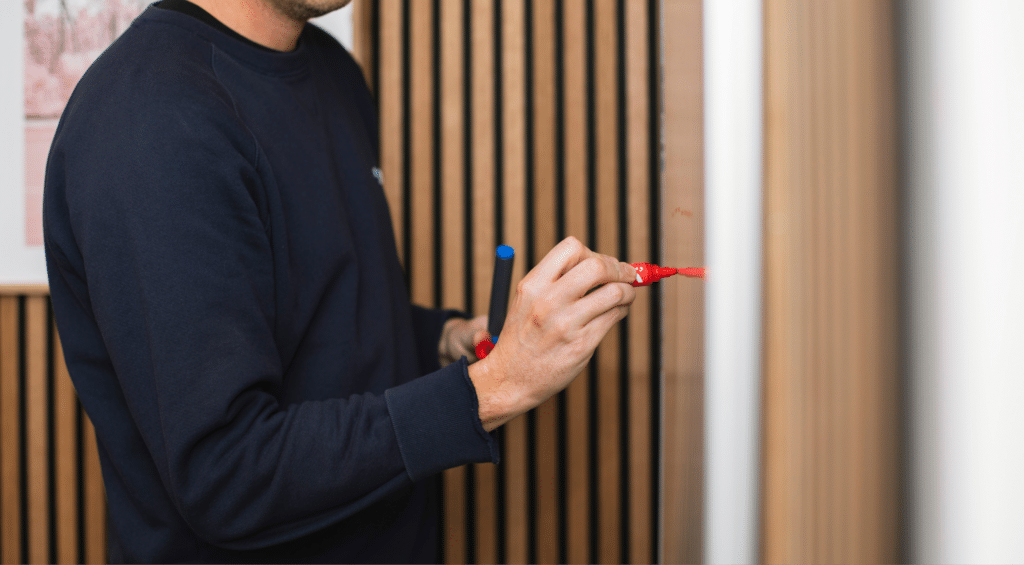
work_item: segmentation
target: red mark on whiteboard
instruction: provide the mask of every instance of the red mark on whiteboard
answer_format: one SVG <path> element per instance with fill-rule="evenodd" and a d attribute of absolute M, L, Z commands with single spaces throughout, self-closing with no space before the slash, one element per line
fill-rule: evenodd
<path fill-rule="evenodd" d="M 647 263 L 633 263 L 632 265 L 636 271 L 636 280 L 631 283 L 635 287 L 649 285 L 662 279 L 677 274 L 688 277 L 705 279 L 706 269 L 702 267 L 691 267 L 678 269 L 663 267 Z"/>

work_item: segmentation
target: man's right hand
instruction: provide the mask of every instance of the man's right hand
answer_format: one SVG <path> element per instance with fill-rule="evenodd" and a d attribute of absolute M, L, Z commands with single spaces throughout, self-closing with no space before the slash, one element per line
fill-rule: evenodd
<path fill-rule="evenodd" d="M 569 385 L 588 363 L 597 346 L 613 325 L 625 317 L 637 291 L 630 284 L 636 277 L 633 267 L 614 258 L 593 252 L 571 236 L 558 244 L 518 284 L 497 345 L 485 359 L 469 366 L 469 375 L 479 398 L 479 414 L 485 430 L 490 431 L 540 404 Z"/>

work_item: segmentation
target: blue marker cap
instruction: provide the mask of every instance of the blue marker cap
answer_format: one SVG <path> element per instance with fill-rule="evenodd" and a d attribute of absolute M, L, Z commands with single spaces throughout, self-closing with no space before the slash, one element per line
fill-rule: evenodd
<path fill-rule="evenodd" d="M 496 254 L 498 258 L 503 259 L 510 259 L 514 258 L 514 249 L 507 245 L 501 245 L 497 247 Z"/>

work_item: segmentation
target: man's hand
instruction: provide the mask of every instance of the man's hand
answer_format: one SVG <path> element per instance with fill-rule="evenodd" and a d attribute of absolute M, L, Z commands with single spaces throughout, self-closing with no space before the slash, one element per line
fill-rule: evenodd
<path fill-rule="evenodd" d="M 479 316 L 473 319 L 453 318 L 448 320 L 444 325 L 438 347 L 438 358 L 442 367 L 459 359 L 463 356 L 467 357 L 469 362 L 473 363 L 478 360 L 474 352 L 476 344 L 490 337 L 486 331 L 488 316 Z"/>
<path fill-rule="evenodd" d="M 477 391 L 480 417 L 486 431 L 490 431 L 540 404 L 569 385 L 588 363 L 597 346 L 612 326 L 626 316 L 637 291 L 629 284 L 637 277 L 633 267 L 616 259 L 591 251 L 571 236 L 560 243 L 533 269 L 518 284 L 499 340 L 493 351 L 483 360 L 469 367 L 469 375 Z"/>

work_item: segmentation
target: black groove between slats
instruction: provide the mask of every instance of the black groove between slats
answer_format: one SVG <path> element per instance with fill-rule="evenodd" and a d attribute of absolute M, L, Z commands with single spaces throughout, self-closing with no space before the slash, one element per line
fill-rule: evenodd
<path fill-rule="evenodd" d="M 76 508 L 76 513 L 78 526 L 77 531 L 77 563 L 85 563 L 86 557 L 86 531 L 85 527 L 86 519 L 85 507 L 84 454 L 84 411 L 76 394 L 74 403 L 75 411 L 75 458 L 77 471 L 76 476 L 77 485 L 76 494 L 77 501 Z"/>
<path fill-rule="evenodd" d="M 533 149 L 535 143 L 534 128 L 534 90 L 533 9 L 534 0 L 524 0 L 524 89 L 523 93 L 525 122 L 523 143 L 525 147 L 525 219 L 526 225 L 523 257 L 527 271 L 537 263 L 535 233 L 532 228 L 535 224 L 535 155 Z M 527 513 L 528 527 L 526 555 L 528 563 L 537 563 L 537 545 L 535 536 L 537 520 L 537 436 L 536 411 L 530 411 L 526 418 L 526 435 L 528 443 L 526 453 L 527 475 L 526 479 Z"/>
<path fill-rule="evenodd" d="M 412 0 L 402 0 L 401 35 L 402 71 L 401 75 L 402 93 L 402 150 L 403 173 L 401 181 L 403 203 L 401 225 L 403 225 L 401 247 L 404 260 L 404 275 L 407 292 L 411 294 L 412 290 L 411 279 L 413 264 L 417 259 L 412 254 L 412 169 L 411 165 L 412 143 L 411 110 L 412 106 L 411 53 L 411 12 Z"/>
<path fill-rule="evenodd" d="M 27 399 L 27 377 L 26 297 L 22 296 L 18 298 L 18 325 L 19 339 L 18 343 L 19 415 L 19 471 L 21 532 L 21 563 L 29 563 L 29 549 L 28 476 Z"/>
<path fill-rule="evenodd" d="M 648 135 L 650 198 L 650 210 L 661 210 L 662 131 L 661 62 L 661 13 L 659 0 L 647 0 L 648 44 L 647 63 L 648 73 Z M 661 457 L 661 361 L 662 325 L 660 315 L 663 304 L 661 286 L 652 285 L 653 294 L 650 304 L 650 315 L 652 334 L 650 343 L 651 377 L 650 385 L 652 393 L 650 426 L 652 463 L 651 468 L 651 495 L 650 504 L 652 524 L 659 524 L 659 501 Z M 651 221 L 650 226 L 651 257 L 657 265 L 662 262 L 659 223 Z M 652 551 L 651 564 L 658 561 L 659 534 L 660 530 L 656 525 L 652 530 Z"/>
<path fill-rule="evenodd" d="M 630 428 L 629 392 L 630 346 L 629 334 L 630 320 L 628 316 L 621 322 L 622 328 L 619 335 L 619 371 L 618 394 L 620 418 L 619 423 L 619 462 L 620 466 L 619 505 L 621 509 L 619 563 L 630 563 L 630 508 L 629 504 L 630 454 L 629 432 Z M 616 0 L 616 121 L 615 138 L 626 141 L 628 132 L 627 114 L 626 35 L 625 0 Z M 617 251 L 618 257 L 626 258 L 628 253 L 628 189 L 629 169 L 627 154 L 627 144 L 621 140 L 616 147 L 617 172 L 617 212 L 618 232 Z"/>
<path fill-rule="evenodd" d="M 494 161 L 493 175 L 494 191 L 494 236 L 493 247 L 506 243 L 505 233 L 504 156 L 504 108 L 503 101 L 504 89 L 503 4 L 502 0 L 493 0 L 492 17 L 493 57 L 493 77 Z M 506 524 L 507 499 L 507 465 L 498 465 L 495 473 L 496 535 L 496 554 L 498 563 L 505 563 L 507 552 Z M 501 427 L 496 433 L 502 452 L 502 461 L 510 461 L 506 440 L 506 427 Z"/>
<path fill-rule="evenodd" d="M 593 2 L 587 2 L 585 6 L 585 46 L 586 138 L 585 142 L 586 152 L 586 221 L 587 225 L 585 243 L 591 250 L 597 247 L 597 195 L 596 78 L 595 11 Z M 580 378 L 586 378 L 588 382 L 587 389 L 588 421 L 587 434 L 589 465 L 591 472 L 588 488 L 590 504 L 589 521 L 589 550 L 588 563 L 598 563 L 600 533 L 599 488 L 602 471 L 599 465 L 598 442 L 599 415 L 598 404 L 598 369 L 596 361 L 600 356 L 596 353 Z"/>
<path fill-rule="evenodd" d="M 463 0 L 462 9 L 463 20 L 462 24 L 463 38 L 462 50 L 463 62 L 463 153 L 462 157 L 464 165 L 463 174 L 465 202 L 464 207 L 465 228 L 464 235 L 465 279 L 465 312 L 472 312 L 475 298 L 474 284 L 472 284 L 475 266 L 473 247 L 474 220 L 472 212 L 474 203 L 473 192 L 474 169 L 473 148 L 473 78 L 473 35 L 472 8 L 473 0 Z M 476 521 L 475 498 L 475 466 L 466 465 L 464 491 L 465 539 L 465 552 L 467 563 L 476 563 L 476 528 L 472 526 Z"/>
<path fill-rule="evenodd" d="M 441 107 L 442 64 L 440 34 L 441 30 L 440 17 L 440 0 L 432 0 L 432 31 L 431 36 L 432 86 L 432 138 L 434 147 L 432 168 L 433 228 L 434 249 L 433 262 L 433 307 L 442 307 L 444 282 L 443 274 L 444 250 L 442 243 L 442 231 L 446 215 L 442 205 L 442 165 L 444 156 L 442 140 Z M 444 558 L 444 536 L 446 525 L 445 516 L 446 512 L 443 480 L 439 477 L 435 483 L 435 494 L 439 511 L 439 517 L 436 537 L 438 561 L 442 562 Z"/>
<path fill-rule="evenodd" d="M 565 2 L 558 2 L 556 9 L 556 20 L 554 26 L 554 49 L 555 87 L 554 91 L 555 117 L 555 158 L 556 234 L 559 241 L 567 237 L 566 202 L 565 186 L 567 175 L 564 158 L 566 150 L 565 101 L 565 64 L 563 55 L 565 46 Z M 567 394 L 563 391 L 557 395 L 558 408 L 557 413 L 558 459 L 557 463 L 558 475 L 558 533 L 559 563 L 568 563 L 568 523 L 567 500 L 568 487 L 567 424 Z"/>

